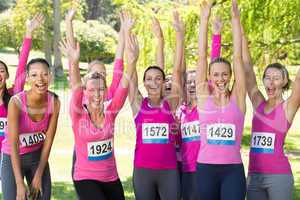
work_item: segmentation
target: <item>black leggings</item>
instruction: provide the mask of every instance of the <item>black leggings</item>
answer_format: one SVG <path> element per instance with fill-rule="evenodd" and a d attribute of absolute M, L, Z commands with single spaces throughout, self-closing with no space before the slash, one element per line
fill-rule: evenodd
<path fill-rule="evenodd" d="M 159 194 L 161 200 L 174 200 L 178 199 L 178 193 L 179 185 L 178 174 L 177 170 L 159 170 L 140 168 L 134 168 L 133 179 L 133 184 L 135 196 L 136 200 L 154 200 L 158 199 L 157 196 Z"/>
<path fill-rule="evenodd" d="M 125 200 L 123 188 L 121 183 L 119 179 L 118 180 L 111 182 L 103 182 L 92 180 L 88 180 L 74 181 L 74 186 L 80 200 Z"/>
<path fill-rule="evenodd" d="M 246 182 L 243 164 L 219 164 L 221 165 L 213 164 L 197 164 L 197 184 L 199 195 L 199 200 L 245 200 L 246 190 Z"/>

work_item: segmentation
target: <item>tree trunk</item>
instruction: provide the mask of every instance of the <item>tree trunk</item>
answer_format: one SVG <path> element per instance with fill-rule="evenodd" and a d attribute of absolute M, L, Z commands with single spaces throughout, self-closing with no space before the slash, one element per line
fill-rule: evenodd
<path fill-rule="evenodd" d="M 53 0 L 53 13 L 54 21 L 53 25 L 54 33 L 53 41 L 54 59 L 54 67 L 55 77 L 59 78 L 64 76 L 62 65 L 61 54 L 59 47 L 60 37 L 60 18 L 61 20 L 60 11 L 60 0 Z"/>

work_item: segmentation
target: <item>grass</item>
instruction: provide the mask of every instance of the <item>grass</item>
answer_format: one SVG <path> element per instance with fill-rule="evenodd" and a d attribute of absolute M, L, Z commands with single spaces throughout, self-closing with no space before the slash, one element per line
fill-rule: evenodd
<path fill-rule="evenodd" d="M 61 102 L 61 108 L 57 132 L 49 159 L 53 184 L 52 197 L 55 200 L 76 199 L 74 189 L 71 178 L 71 172 L 73 145 L 73 135 L 68 110 L 68 104 L 70 96 L 70 91 L 68 88 L 68 80 L 66 76 L 60 80 L 58 80 L 50 87 L 59 95 Z M 125 192 L 126 199 L 130 200 L 134 199 L 132 184 L 133 158 L 135 142 L 135 137 L 134 133 L 135 129 L 130 107 L 127 101 L 125 105 L 117 117 L 115 131 L 115 151 L 119 175 L 122 181 Z M 300 121 L 300 111 L 296 116 L 292 127 L 287 137 L 285 148 L 288 154 L 292 166 L 295 179 L 295 191 L 294 200 L 300 199 L 300 123 L 296 123 Z M 242 142 L 242 153 L 244 165 L 248 166 L 248 154 L 249 150 L 252 113 L 252 106 L 248 100 L 247 105 L 244 134 Z M 0 50 L 0 59 L 5 61 L 9 65 L 10 77 L 14 77 L 17 63 L 17 58 L 16 54 L 4 52 Z M 34 51 L 31 57 L 36 55 Z M 85 69 L 80 72 L 85 73 Z M 111 74 L 108 70 L 106 74 Z M 110 65 L 107 70 L 112 68 Z M 65 73 L 67 76 L 67 72 L 65 69 Z M 111 80 L 111 76 L 107 79 Z"/>

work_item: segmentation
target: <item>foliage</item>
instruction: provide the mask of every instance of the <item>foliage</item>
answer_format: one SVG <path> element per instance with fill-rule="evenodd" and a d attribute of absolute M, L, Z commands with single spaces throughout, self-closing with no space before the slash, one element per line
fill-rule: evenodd
<path fill-rule="evenodd" d="M 300 1 L 296 0 L 284 0 L 280 1 L 272 0 L 242 0 L 240 3 L 242 22 L 244 26 L 251 44 L 251 52 L 255 63 L 260 66 L 264 66 L 265 64 L 280 59 L 284 59 L 287 54 L 286 64 L 294 64 L 300 61 L 300 16 L 298 13 L 300 9 Z M 135 0 L 114 0 L 114 3 L 121 5 L 131 11 L 137 19 L 137 24 L 135 31 L 139 38 L 141 49 L 141 53 L 139 62 L 139 66 L 145 67 L 154 63 L 155 51 L 155 47 L 151 30 L 151 17 L 156 16 L 160 21 L 162 25 L 164 33 L 166 46 L 165 48 L 166 60 L 166 66 L 169 72 L 173 62 L 172 58 L 174 50 L 175 40 L 174 42 L 175 34 L 172 28 L 172 10 L 176 7 L 179 11 L 186 25 L 186 54 L 188 65 L 195 66 L 197 59 L 197 42 L 199 18 L 199 1 L 189 1 L 185 4 L 178 4 L 171 1 L 150 1 L 142 2 Z M 231 48 L 232 46 L 230 16 L 230 1 L 219 0 L 213 10 L 213 16 L 220 15 L 224 22 L 224 29 L 222 33 L 222 45 L 223 43 L 222 56 L 230 59 L 232 54 Z"/>
<path fill-rule="evenodd" d="M 109 63 L 113 61 L 115 49 L 115 45 L 117 42 L 117 34 L 111 27 L 107 25 L 101 24 L 97 21 L 93 20 L 88 20 L 86 23 L 78 20 L 73 21 L 74 27 L 74 32 L 76 38 L 80 44 L 81 52 L 81 61 L 88 62 L 95 59 L 99 59 L 104 62 Z M 62 23 L 62 33 L 65 33 L 65 27 Z"/>

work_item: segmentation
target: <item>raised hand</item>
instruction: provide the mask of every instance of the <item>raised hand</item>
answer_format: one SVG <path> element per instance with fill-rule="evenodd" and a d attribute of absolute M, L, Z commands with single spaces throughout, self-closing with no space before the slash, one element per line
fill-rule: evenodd
<path fill-rule="evenodd" d="M 40 13 L 38 14 L 36 14 L 31 20 L 27 20 L 26 23 L 26 34 L 27 36 L 31 36 L 33 32 L 34 31 L 43 24 L 44 20 L 44 16 Z"/>
<path fill-rule="evenodd" d="M 124 11 L 120 11 L 119 13 L 120 23 L 120 34 L 124 29 L 124 21 L 125 23 L 124 15 Z"/>
<path fill-rule="evenodd" d="M 237 0 L 232 0 L 232 17 L 240 17 L 240 12 L 238 6 Z"/>
<path fill-rule="evenodd" d="M 127 62 L 133 64 L 131 63 L 136 63 L 139 56 L 139 44 L 136 36 L 132 34 L 130 34 L 126 36 L 126 40 L 125 45 Z"/>
<path fill-rule="evenodd" d="M 154 34 L 156 38 L 163 38 L 163 33 L 159 22 L 157 18 L 153 17 L 152 20 L 152 28 L 153 34 Z"/>
<path fill-rule="evenodd" d="M 135 24 L 135 21 L 127 11 L 124 11 L 123 14 L 124 19 L 123 23 L 124 31 L 129 32 L 131 31 Z"/>
<path fill-rule="evenodd" d="M 185 30 L 185 26 L 181 19 L 180 18 L 179 13 L 176 9 L 176 11 L 173 11 L 173 25 L 174 29 L 176 32 L 183 33 L 184 35 Z"/>
<path fill-rule="evenodd" d="M 76 10 L 72 8 L 73 9 L 70 9 L 67 13 L 65 17 L 65 21 L 68 22 L 69 22 L 73 21 L 76 13 Z"/>
<path fill-rule="evenodd" d="M 60 42 L 60 47 L 59 47 L 64 56 L 68 58 L 71 63 L 78 63 L 80 58 L 80 47 L 78 42 L 77 42 L 75 47 L 74 47 L 69 39 L 65 39 Z"/>
<path fill-rule="evenodd" d="M 216 16 L 213 21 L 213 26 L 212 24 L 213 28 L 213 34 L 220 34 L 222 30 L 223 26 L 223 23 L 220 17 L 218 16 Z"/>
<path fill-rule="evenodd" d="M 201 18 L 204 19 L 208 19 L 210 17 L 211 9 L 213 5 L 213 1 L 212 0 L 206 1 L 208 0 L 204 0 L 203 2 L 202 0 L 201 7 Z"/>

